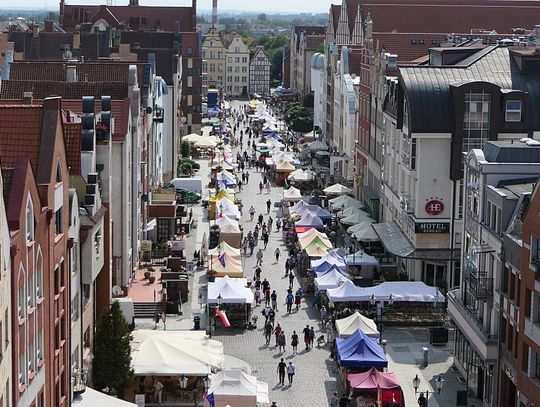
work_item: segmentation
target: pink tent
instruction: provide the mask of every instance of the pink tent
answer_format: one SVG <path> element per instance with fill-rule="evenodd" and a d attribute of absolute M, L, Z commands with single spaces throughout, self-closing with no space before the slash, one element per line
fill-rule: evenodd
<path fill-rule="evenodd" d="M 353 391 L 360 392 L 377 392 L 377 396 L 383 404 L 388 403 L 393 403 L 398 406 L 404 406 L 404 401 L 402 389 L 398 381 L 393 373 L 383 373 L 372 367 L 369 371 L 361 373 L 349 374 L 347 378 Z"/>

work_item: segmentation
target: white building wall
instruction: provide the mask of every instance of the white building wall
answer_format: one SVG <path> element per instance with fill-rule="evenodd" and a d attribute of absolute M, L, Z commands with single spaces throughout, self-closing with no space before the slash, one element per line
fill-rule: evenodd
<path fill-rule="evenodd" d="M 326 117 L 325 100 L 326 102 L 325 93 L 325 75 L 324 68 L 319 69 L 317 68 L 311 68 L 311 88 L 314 93 L 314 126 L 318 126 L 324 134 Z"/>

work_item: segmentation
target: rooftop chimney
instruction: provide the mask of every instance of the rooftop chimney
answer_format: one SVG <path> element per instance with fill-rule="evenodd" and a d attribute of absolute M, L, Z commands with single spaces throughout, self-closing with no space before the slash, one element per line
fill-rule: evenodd
<path fill-rule="evenodd" d="M 212 25 L 213 27 L 217 27 L 217 0 L 212 0 Z"/>
<path fill-rule="evenodd" d="M 33 92 L 29 91 L 23 93 L 23 104 L 26 105 L 32 105 L 33 103 Z"/>
<path fill-rule="evenodd" d="M 39 30 L 40 32 L 39 25 L 35 24 L 33 25 L 32 26 L 32 34 L 33 38 L 37 38 L 39 35 Z"/>
<path fill-rule="evenodd" d="M 66 81 L 69 82 L 77 82 L 77 67 L 74 65 L 68 65 L 66 68 Z"/>
<path fill-rule="evenodd" d="M 540 51 L 540 25 L 535 25 L 534 31 L 535 43 L 536 50 L 537 52 Z"/>
<path fill-rule="evenodd" d="M 139 4 L 138 0 L 129 0 L 129 5 L 132 6 L 138 6 Z"/>

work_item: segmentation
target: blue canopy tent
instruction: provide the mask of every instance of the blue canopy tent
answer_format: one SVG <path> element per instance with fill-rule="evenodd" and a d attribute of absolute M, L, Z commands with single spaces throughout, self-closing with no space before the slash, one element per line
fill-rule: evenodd
<path fill-rule="evenodd" d="M 277 130 L 275 129 L 273 129 L 269 127 L 265 127 L 267 128 L 263 129 L 263 133 L 273 133 Z"/>
<path fill-rule="evenodd" d="M 359 329 L 346 339 L 336 338 L 336 351 L 339 363 L 341 367 L 370 369 L 371 368 L 383 368 L 388 366 L 388 362 L 383 350 L 376 339 L 369 337 Z"/>
<path fill-rule="evenodd" d="M 272 138 L 280 142 L 284 141 L 283 140 L 282 137 L 275 133 L 272 133 L 263 137 L 267 140 L 271 138 Z"/>
<path fill-rule="evenodd" d="M 217 115 L 222 112 L 221 111 L 219 108 L 216 107 L 209 109 L 208 112 L 209 115 Z"/>
<path fill-rule="evenodd" d="M 316 274 L 318 278 L 319 277 L 329 272 L 334 269 L 340 273 L 341 274 L 349 278 L 351 277 L 346 271 L 346 266 L 343 266 L 334 264 L 327 262 L 325 262 L 312 269 Z"/>

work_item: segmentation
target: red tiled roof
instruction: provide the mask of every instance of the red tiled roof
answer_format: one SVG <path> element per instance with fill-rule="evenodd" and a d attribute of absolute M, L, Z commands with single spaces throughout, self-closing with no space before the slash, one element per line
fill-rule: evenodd
<path fill-rule="evenodd" d="M 141 81 L 144 69 L 144 63 L 138 62 L 108 61 L 84 62 L 48 61 L 15 61 L 11 64 L 10 71 L 10 80 L 26 80 L 33 81 L 39 79 L 45 81 L 65 81 L 67 74 L 67 66 L 76 66 L 77 77 L 79 81 L 99 82 L 99 81 L 110 82 L 128 82 L 129 76 L 129 65 L 137 65 L 137 78 Z"/>
<path fill-rule="evenodd" d="M 126 82 L 76 82 L 24 80 L 7 80 L 0 83 L 0 99 L 22 99 L 24 92 L 32 91 L 35 99 L 43 99 L 50 96 L 60 96 L 67 99 L 80 99 L 84 96 L 92 96 L 101 98 L 102 95 L 107 95 L 114 99 L 125 99 L 128 95 L 128 86 Z"/>
<path fill-rule="evenodd" d="M 500 34 L 511 33 L 512 29 L 518 27 L 532 28 L 538 23 L 540 14 L 540 1 L 486 0 L 389 0 L 385 1 L 377 0 L 367 0 L 361 5 L 364 17 L 369 12 L 373 21 L 373 32 L 391 32 L 395 31 L 404 33 L 422 31 L 428 33 L 448 33 L 457 32 L 468 33 L 472 29 L 482 29 L 495 30 Z"/>
<path fill-rule="evenodd" d="M 120 141 L 125 139 L 128 128 L 130 109 L 130 99 L 126 98 L 122 100 L 112 100 L 111 109 L 111 113 L 114 119 L 113 140 L 118 140 Z M 79 115 L 82 114 L 82 100 L 72 100 L 62 99 L 62 110 L 68 110 Z M 101 99 L 95 98 L 95 112 L 96 114 L 101 112 Z"/>
<path fill-rule="evenodd" d="M 42 106 L 36 105 L 2 105 L 0 100 L 0 158 L 3 167 L 14 169 L 16 158 L 20 156 L 29 158 L 33 166 L 37 166 L 41 134 L 42 110 Z"/>
<path fill-rule="evenodd" d="M 170 7 L 148 6 L 108 6 L 106 7 L 119 22 L 126 26 L 131 26 L 132 29 L 139 29 L 139 24 L 143 24 L 142 19 L 145 19 L 145 26 L 150 29 L 155 29 L 159 27 L 165 31 L 176 31 L 176 21 L 180 21 L 180 31 L 195 31 L 194 20 L 196 9 L 192 7 Z M 72 26 L 89 22 L 94 22 L 90 19 L 99 11 L 100 6 L 65 4 L 64 9 L 63 24 L 66 26 Z M 82 10 L 83 20 L 79 18 L 79 10 Z"/>
<path fill-rule="evenodd" d="M 398 58 L 398 62 L 402 63 L 411 62 L 423 56 L 428 54 L 429 48 L 438 47 L 445 39 L 445 34 L 439 33 L 378 33 L 373 33 L 374 46 L 378 48 L 381 52 L 383 48 L 387 53 L 397 54 Z"/>
<path fill-rule="evenodd" d="M 64 141 L 66 153 L 66 159 L 70 174 L 80 174 L 81 168 L 81 123 L 67 122 L 64 121 L 63 125 L 64 129 Z"/>

